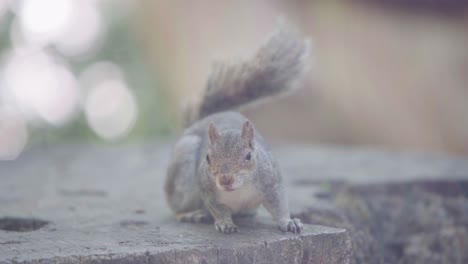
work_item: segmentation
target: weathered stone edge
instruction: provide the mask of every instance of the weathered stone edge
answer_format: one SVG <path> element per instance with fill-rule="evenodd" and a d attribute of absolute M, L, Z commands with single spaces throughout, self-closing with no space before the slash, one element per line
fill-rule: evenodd
<path fill-rule="evenodd" d="M 324 233 L 303 235 L 294 237 L 287 237 L 269 242 L 267 241 L 257 241 L 249 245 L 248 244 L 231 247 L 228 245 L 213 245 L 208 248 L 200 248 L 196 246 L 189 248 L 176 248 L 160 251 L 149 251 L 138 253 L 125 253 L 119 254 L 115 253 L 84 256 L 76 256 L 56 257 L 48 259 L 37 259 L 21 261 L 13 260 L 9 260 L 0 264 L 15 263 L 33 264 L 56 263 L 81 263 L 85 264 L 110 263 L 159 263 L 163 264 L 176 263 L 204 263 L 208 264 L 215 263 L 291 263 L 349 263 L 352 249 L 351 241 L 348 232 L 344 229 L 335 229 L 336 231 L 332 233 Z"/>

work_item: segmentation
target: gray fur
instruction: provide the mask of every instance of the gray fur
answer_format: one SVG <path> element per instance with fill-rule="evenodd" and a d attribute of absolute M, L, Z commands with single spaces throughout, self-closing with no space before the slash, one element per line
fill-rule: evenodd
<path fill-rule="evenodd" d="M 213 73 L 208 83 L 206 94 L 201 104 L 197 121 L 187 128 L 176 145 L 169 165 L 165 187 L 166 196 L 170 207 L 180 221 L 201 222 L 213 218 L 216 230 L 225 233 L 233 233 L 239 231 L 232 219 L 233 215 L 252 215 L 255 209 L 262 204 L 271 213 L 281 231 L 300 232 L 303 226 L 299 219 L 291 219 L 285 190 L 278 165 L 269 147 L 254 126 L 241 113 L 224 111 L 265 97 L 274 95 L 291 87 L 291 83 L 299 77 L 304 68 L 303 60 L 308 47 L 296 34 L 282 28 L 260 50 L 252 61 L 236 66 L 223 66 Z"/>

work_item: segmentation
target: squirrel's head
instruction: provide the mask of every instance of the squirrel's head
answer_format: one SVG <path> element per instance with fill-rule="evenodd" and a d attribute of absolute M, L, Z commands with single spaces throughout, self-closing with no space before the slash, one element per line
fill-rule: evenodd
<path fill-rule="evenodd" d="M 250 122 L 246 121 L 243 125 L 242 130 L 230 130 L 219 133 L 214 124 L 209 125 L 208 134 L 210 143 L 205 158 L 211 178 L 215 181 L 217 188 L 224 191 L 232 191 L 239 188 L 252 179 L 252 175 L 255 169 L 256 157 L 254 142 L 254 128 Z"/>

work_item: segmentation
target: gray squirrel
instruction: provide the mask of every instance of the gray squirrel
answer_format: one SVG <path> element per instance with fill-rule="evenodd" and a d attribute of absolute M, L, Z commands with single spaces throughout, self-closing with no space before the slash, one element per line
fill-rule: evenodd
<path fill-rule="evenodd" d="M 209 77 L 202 101 L 187 110 L 186 129 L 174 148 L 168 169 L 164 188 L 168 204 L 180 222 L 205 222 L 213 220 L 216 230 L 225 233 L 239 232 L 231 217 L 240 216 L 253 215 L 259 206 L 263 205 L 272 216 L 282 232 L 300 233 L 303 227 L 300 219 L 290 217 L 287 195 L 278 165 L 269 147 L 252 123 L 234 109 L 291 90 L 305 71 L 308 52 L 308 43 L 294 30 L 283 24 L 275 32 L 250 60 L 237 64 L 217 64 Z"/>

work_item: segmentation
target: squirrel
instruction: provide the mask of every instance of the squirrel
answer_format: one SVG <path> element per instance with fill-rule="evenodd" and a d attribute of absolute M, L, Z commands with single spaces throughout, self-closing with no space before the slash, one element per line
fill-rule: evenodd
<path fill-rule="evenodd" d="M 308 41 L 303 39 L 298 32 L 283 24 L 272 35 L 251 59 L 238 64 L 216 64 L 208 79 L 205 91 L 200 103 L 188 108 L 185 131 L 174 147 L 167 172 L 167 176 L 164 188 L 169 206 L 176 215 L 177 221 L 201 223 L 214 220 L 215 229 L 223 233 L 232 233 L 240 231 L 232 220 L 233 216 L 243 216 L 254 215 L 257 208 L 262 204 L 272 216 L 281 231 L 299 233 L 303 228 L 301 221 L 290 216 L 287 195 L 278 164 L 274 157 L 270 148 L 251 121 L 235 110 L 247 104 L 290 91 L 305 72 L 309 46 Z"/>

